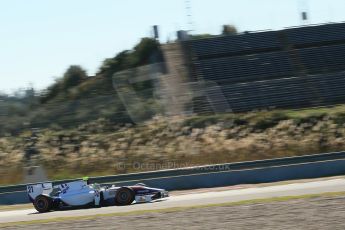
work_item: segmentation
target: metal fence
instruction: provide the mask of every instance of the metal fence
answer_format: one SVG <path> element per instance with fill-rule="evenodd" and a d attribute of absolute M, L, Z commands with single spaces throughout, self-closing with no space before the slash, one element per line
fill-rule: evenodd
<path fill-rule="evenodd" d="M 184 43 L 191 60 L 194 76 L 191 78 L 219 85 L 232 110 L 236 112 L 248 111 L 260 109 L 283 108 L 290 108 L 294 109 L 308 107 L 333 105 L 345 102 L 344 92 L 345 88 L 345 23 L 339 23 L 287 29 L 279 31 L 273 31 L 227 36 L 223 36 L 205 39 L 187 41 Z"/>

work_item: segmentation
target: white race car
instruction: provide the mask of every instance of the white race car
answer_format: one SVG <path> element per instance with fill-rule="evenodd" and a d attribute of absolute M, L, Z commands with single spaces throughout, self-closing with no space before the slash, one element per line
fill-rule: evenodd
<path fill-rule="evenodd" d="M 36 210 L 41 213 L 50 211 L 75 207 L 81 208 L 82 207 L 97 207 L 113 205 L 129 205 L 134 202 L 139 203 L 150 202 L 157 199 L 161 199 L 170 196 L 166 190 L 162 189 L 148 187 L 143 184 L 137 184 L 133 186 L 116 187 L 115 185 L 108 186 L 96 184 L 88 184 L 88 182 L 84 180 L 78 180 L 72 182 L 61 184 L 54 186 L 50 183 L 44 183 L 27 186 L 27 190 L 30 201 L 32 202 Z"/>

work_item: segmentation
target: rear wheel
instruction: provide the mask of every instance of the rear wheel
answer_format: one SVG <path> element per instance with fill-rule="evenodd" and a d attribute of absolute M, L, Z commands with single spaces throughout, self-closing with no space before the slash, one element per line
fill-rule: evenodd
<path fill-rule="evenodd" d="M 134 201 L 135 197 L 133 190 L 129 189 L 131 188 L 121 187 L 123 188 L 118 189 L 116 193 L 115 200 L 115 204 L 117 205 L 121 205 L 121 206 L 125 205 L 129 205 Z"/>
<path fill-rule="evenodd" d="M 52 199 L 46 196 L 40 195 L 36 197 L 34 202 L 34 206 L 37 211 L 41 213 L 48 212 L 52 207 Z"/>

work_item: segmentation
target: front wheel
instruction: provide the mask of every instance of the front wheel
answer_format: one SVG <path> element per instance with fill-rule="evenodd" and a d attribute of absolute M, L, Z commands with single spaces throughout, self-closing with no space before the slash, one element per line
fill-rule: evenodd
<path fill-rule="evenodd" d="M 41 213 L 48 212 L 52 207 L 52 199 L 46 196 L 40 195 L 36 197 L 34 202 L 34 206 L 37 211 Z"/>
<path fill-rule="evenodd" d="M 115 204 L 117 205 L 121 205 L 121 206 L 125 205 L 129 205 L 134 201 L 135 197 L 133 190 L 129 189 L 131 188 L 121 187 L 123 188 L 118 189 L 116 193 L 115 200 Z"/>

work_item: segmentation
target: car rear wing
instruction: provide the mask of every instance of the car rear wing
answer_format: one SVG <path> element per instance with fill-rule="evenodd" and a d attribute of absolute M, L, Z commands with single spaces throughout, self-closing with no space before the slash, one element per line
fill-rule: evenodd
<path fill-rule="evenodd" d="M 39 195 L 48 195 L 53 191 L 53 187 L 52 183 L 38 183 L 40 184 L 28 185 L 27 186 L 27 191 L 30 201 L 32 201 Z"/>

